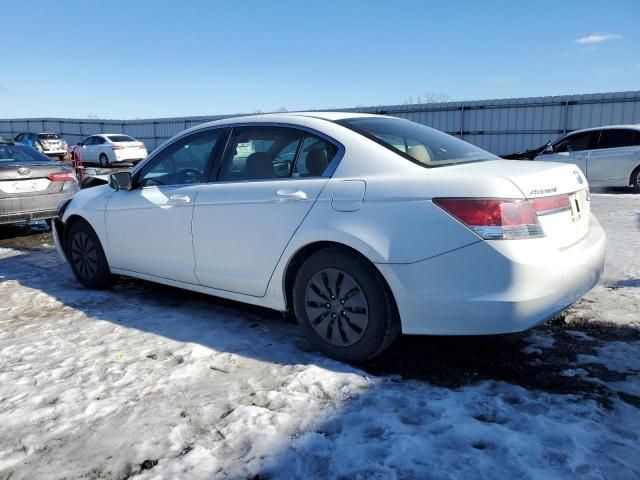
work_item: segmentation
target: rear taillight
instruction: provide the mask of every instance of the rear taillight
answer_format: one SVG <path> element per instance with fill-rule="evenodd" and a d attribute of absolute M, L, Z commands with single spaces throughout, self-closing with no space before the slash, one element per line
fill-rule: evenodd
<path fill-rule="evenodd" d="M 557 213 L 571 209 L 569 195 L 565 194 L 531 199 L 529 201 L 538 215 L 543 215 Z"/>
<path fill-rule="evenodd" d="M 112 145 L 112 150 L 122 150 L 126 147 L 115 145 L 113 147 Z"/>
<path fill-rule="evenodd" d="M 484 239 L 518 239 L 542 237 L 544 234 L 533 206 L 527 200 L 483 198 L 434 198 L 433 202 L 448 213 L 460 221 Z"/>
<path fill-rule="evenodd" d="M 140 145 L 139 148 L 142 149 L 146 149 L 146 147 L 143 143 L 143 145 Z"/>
<path fill-rule="evenodd" d="M 76 182 L 77 180 L 75 176 L 71 172 L 65 171 L 55 172 L 48 175 L 47 177 L 50 181 L 55 182 Z"/>

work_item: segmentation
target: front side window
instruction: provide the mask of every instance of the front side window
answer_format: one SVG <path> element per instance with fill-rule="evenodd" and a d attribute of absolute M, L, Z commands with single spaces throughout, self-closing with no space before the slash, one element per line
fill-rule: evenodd
<path fill-rule="evenodd" d="M 389 117 L 360 117 L 336 122 L 379 143 L 406 158 L 425 167 L 435 167 L 472 162 L 499 159 L 495 155 L 450 135 L 417 123 L 402 119 Z"/>
<path fill-rule="evenodd" d="M 210 163 L 214 159 L 217 148 L 224 138 L 226 129 L 216 129 L 193 134 L 178 140 L 166 147 L 160 152 L 147 164 L 142 168 L 138 184 L 143 187 L 150 186 L 177 185 L 201 183 L 206 181 L 207 170 Z"/>
<path fill-rule="evenodd" d="M 633 146 L 635 142 L 634 135 L 637 131 L 629 129 L 604 129 L 601 134 L 600 139 L 597 145 L 596 149 L 615 148 L 626 147 Z"/>
<path fill-rule="evenodd" d="M 284 127 L 256 126 L 258 127 L 241 127 L 235 128 L 229 142 L 223 163 L 220 177 L 220 181 L 266 180 L 270 179 L 287 178 L 291 176 L 298 148 L 304 137 L 304 132 Z"/>
<path fill-rule="evenodd" d="M 105 139 L 102 137 L 96 137 L 98 136 L 94 137 L 93 145 L 101 145 L 105 143 Z"/>
<path fill-rule="evenodd" d="M 82 143 L 83 145 L 88 146 L 93 145 L 95 137 L 87 137 Z"/>
<path fill-rule="evenodd" d="M 598 133 L 589 132 L 585 132 L 572 135 L 561 140 L 554 147 L 554 152 L 559 153 L 579 151 L 590 149 L 592 142 L 592 138 Z"/>

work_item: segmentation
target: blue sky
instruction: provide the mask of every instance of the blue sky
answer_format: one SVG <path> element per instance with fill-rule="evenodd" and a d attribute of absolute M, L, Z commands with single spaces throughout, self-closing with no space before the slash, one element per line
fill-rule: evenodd
<path fill-rule="evenodd" d="M 3 56 L 0 62 L 0 118 L 52 116 L 66 117 L 135 118 L 270 111 L 283 107 L 289 109 L 328 108 L 397 103 L 434 93 L 458 100 L 552 95 L 640 89 L 640 1 L 418 1 L 330 0 L 310 2 L 298 1 L 95 1 L 14 0 L 2 3 Z"/>

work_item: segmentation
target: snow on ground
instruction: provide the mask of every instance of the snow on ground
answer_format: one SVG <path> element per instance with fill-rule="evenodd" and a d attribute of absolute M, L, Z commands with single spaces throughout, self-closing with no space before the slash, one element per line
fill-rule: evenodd
<path fill-rule="evenodd" d="M 359 369 L 327 359 L 311 351 L 295 325 L 287 323 L 271 312 L 139 281 L 123 280 L 109 292 L 90 292 L 79 287 L 70 272 L 51 249 L 35 251 L 0 250 L 0 479 L 66 478 L 340 478 L 344 479 L 603 478 L 628 479 L 640 477 L 640 387 L 640 260 L 640 195 L 593 195 L 593 209 L 609 235 L 607 266 L 603 282 L 563 318 L 520 335 L 480 339 L 404 339 L 383 358 Z"/>

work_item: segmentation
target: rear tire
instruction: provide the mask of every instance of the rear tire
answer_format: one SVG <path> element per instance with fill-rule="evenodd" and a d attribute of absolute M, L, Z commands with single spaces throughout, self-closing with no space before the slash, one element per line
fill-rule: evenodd
<path fill-rule="evenodd" d="M 99 162 L 101 167 L 105 168 L 109 167 L 109 162 L 108 158 L 106 154 L 102 153 L 99 157 Z"/>
<path fill-rule="evenodd" d="M 390 346 L 400 333 L 400 323 L 392 296 L 381 274 L 367 260 L 356 254 L 345 249 L 337 248 L 328 248 L 312 254 L 303 264 L 297 273 L 293 288 L 294 311 L 299 324 L 315 349 L 335 359 L 350 362 L 363 362 L 380 354 Z"/>
<path fill-rule="evenodd" d="M 72 224 L 67 235 L 66 248 L 66 254 L 74 274 L 79 282 L 84 286 L 90 289 L 100 290 L 107 289 L 112 285 L 113 280 L 105 254 L 97 235 L 89 224 L 83 220 L 79 220 Z"/>
<path fill-rule="evenodd" d="M 638 166 L 634 171 L 631 176 L 631 179 L 632 189 L 634 193 L 640 193 L 640 166 Z"/>

